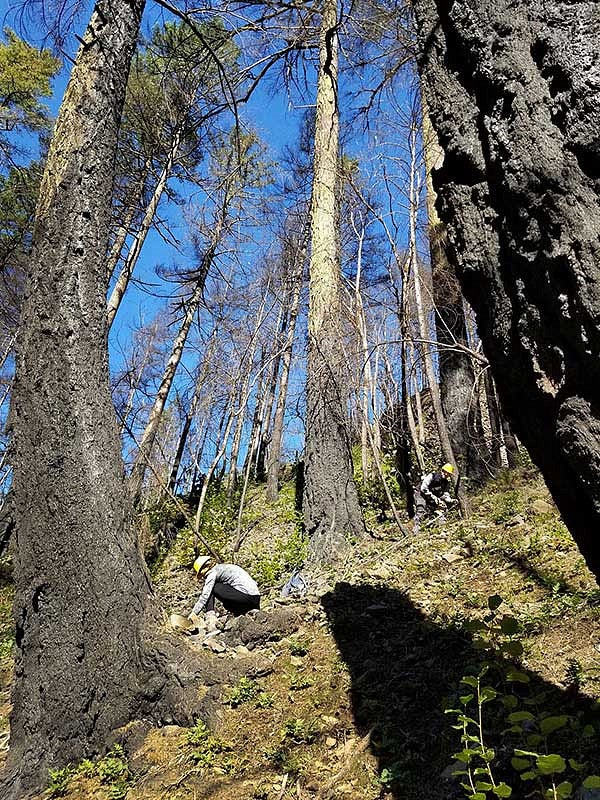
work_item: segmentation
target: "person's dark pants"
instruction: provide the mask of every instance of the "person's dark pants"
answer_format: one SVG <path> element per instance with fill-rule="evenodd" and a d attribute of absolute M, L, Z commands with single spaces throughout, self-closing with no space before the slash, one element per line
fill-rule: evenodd
<path fill-rule="evenodd" d="M 216 582 L 206 605 L 206 611 L 214 611 L 215 599 L 219 599 L 227 611 L 236 616 L 246 613 L 252 609 L 256 609 L 260 608 L 260 596 L 243 593 L 227 584 Z"/>

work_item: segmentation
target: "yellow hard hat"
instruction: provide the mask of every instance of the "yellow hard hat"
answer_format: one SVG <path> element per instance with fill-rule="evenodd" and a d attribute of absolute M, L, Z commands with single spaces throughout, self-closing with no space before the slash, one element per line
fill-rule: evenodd
<path fill-rule="evenodd" d="M 441 468 L 442 471 L 447 473 L 451 475 L 454 473 L 454 468 L 452 464 L 448 463 L 445 463 Z"/>
<path fill-rule="evenodd" d="M 193 565 L 193 569 L 194 569 L 196 573 L 199 573 L 206 564 L 211 560 L 211 556 L 199 556 L 195 561 Z"/>

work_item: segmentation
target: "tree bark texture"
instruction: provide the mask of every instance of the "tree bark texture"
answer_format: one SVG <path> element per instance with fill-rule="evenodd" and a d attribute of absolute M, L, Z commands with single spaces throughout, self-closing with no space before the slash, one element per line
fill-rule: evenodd
<path fill-rule="evenodd" d="M 359 535 L 364 531 L 353 473 L 351 450 L 347 426 L 346 389 L 341 385 L 344 363 L 340 292 L 338 161 L 339 137 L 339 121 L 337 103 L 337 66 L 338 56 L 336 0 L 323 0 L 320 42 L 320 59 L 316 107 L 313 187 L 311 205 L 311 237 L 305 463 L 305 481 L 303 503 L 305 528 L 310 540 L 310 557 L 317 562 L 325 562 L 334 558 L 344 548 L 347 534 Z"/>
<path fill-rule="evenodd" d="M 444 163 L 435 175 L 441 218 L 446 222 L 454 261 L 459 267 L 462 286 L 477 315 L 478 330 L 494 372 L 503 407 L 515 431 L 541 469 L 560 510 L 591 569 L 600 575 L 600 550 L 597 533 L 600 522 L 600 326 L 600 160 L 598 142 L 600 123 L 600 64 L 597 57 L 600 26 L 597 2 L 546 0 L 483 0 L 475 4 L 461 0 L 414 0 L 420 40 L 420 68 L 425 81 L 432 119 L 445 153 Z"/>
<path fill-rule="evenodd" d="M 158 637 L 158 615 L 129 514 L 119 436 L 109 388 L 106 312 L 106 262 L 115 149 L 129 66 L 135 46 L 144 4 L 143 0 L 98 0 L 73 69 L 50 147 L 37 210 L 32 253 L 17 347 L 17 368 L 11 408 L 16 529 L 14 557 L 16 656 L 8 766 L 0 782 L 0 797 L 23 800 L 45 786 L 49 770 L 104 751 L 113 730 L 137 716 L 157 717 L 168 708 L 167 718 L 183 721 L 198 711 L 198 701 L 183 693 L 195 669 L 181 663 L 173 681 L 176 660 L 171 637 Z"/>
<path fill-rule="evenodd" d="M 15 582 L 16 660 L 9 765 L 20 772 L 10 791 L 19 798 L 47 779 L 48 767 L 61 766 L 101 747 L 112 729 L 128 720 L 137 691 L 140 652 L 138 631 L 151 591 L 128 518 L 119 436 L 109 390 L 106 336 L 106 254 L 116 140 L 128 71 L 145 3 L 98 0 L 79 52 L 60 112 L 49 153 L 38 205 L 30 273 L 25 296 L 12 409 L 16 522 Z"/>

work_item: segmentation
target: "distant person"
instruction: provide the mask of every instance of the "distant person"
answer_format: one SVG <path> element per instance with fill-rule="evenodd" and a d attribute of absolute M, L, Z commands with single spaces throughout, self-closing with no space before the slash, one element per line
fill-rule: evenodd
<path fill-rule="evenodd" d="M 257 584 L 247 572 L 237 565 L 224 563 L 217 563 L 209 556 L 199 556 L 193 564 L 199 580 L 205 578 L 202 592 L 189 616 L 190 621 L 196 623 L 199 614 L 203 611 L 214 613 L 216 599 L 220 600 L 226 610 L 237 616 L 260 607 L 260 594 Z"/>
<path fill-rule="evenodd" d="M 453 464 L 446 463 L 438 471 L 432 472 L 424 476 L 419 484 L 415 489 L 415 506 L 416 510 L 413 529 L 415 533 L 419 532 L 421 522 L 424 517 L 437 510 L 445 511 L 449 506 L 456 502 L 450 495 L 452 488 L 452 476 L 454 472 Z"/>

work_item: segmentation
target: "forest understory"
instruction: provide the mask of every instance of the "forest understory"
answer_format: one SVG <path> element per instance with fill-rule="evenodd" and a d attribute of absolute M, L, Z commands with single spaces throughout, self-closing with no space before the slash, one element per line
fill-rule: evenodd
<path fill-rule="evenodd" d="M 45 798 L 154 800 L 196 798 L 239 800 L 420 798 L 424 800 L 460 798 L 492 785 L 495 796 L 524 798 L 597 797 L 593 775 L 600 773 L 600 591 L 559 516 L 537 471 L 523 469 L 506 472 L 471 499 L 472 515 L 466 522 L 456 517 L 403 538 L 393 521 L 378 522 L 373 510 L 369 536 L 352 544 L 344 561 L 328 571 L 307 573 L 310 588 L 306 597 L 281 599 L 279 590 L 289 574 L 285 569 L 301 556 L 291 485 L 284 486 L 277 504 L 266 504 L 262 487 L 254 487 L 247 509 L 254 522 L 239 552 L 239 562 L 256 576 L 265 596 L 261 613 L 189 641 L 200 658 L 212 657 L 224 675 L 240 675 L 239 664 L 250 664 L 248 675 L 211 689 L 210 714 L 191 728 L 172 726 L 153 728 L 139 720 L 115 735 L 116 746 L 104 757 L 51 773 Z M 188 613 L 199 591 L 186 559 L 189 540 L 182 533 L 154 564 L 153 577 L 165 613 Z M 13 646 L 11 564 L 5 559 L 0 572 L 0 744 L 3 758 L 7 752 Z"/>

